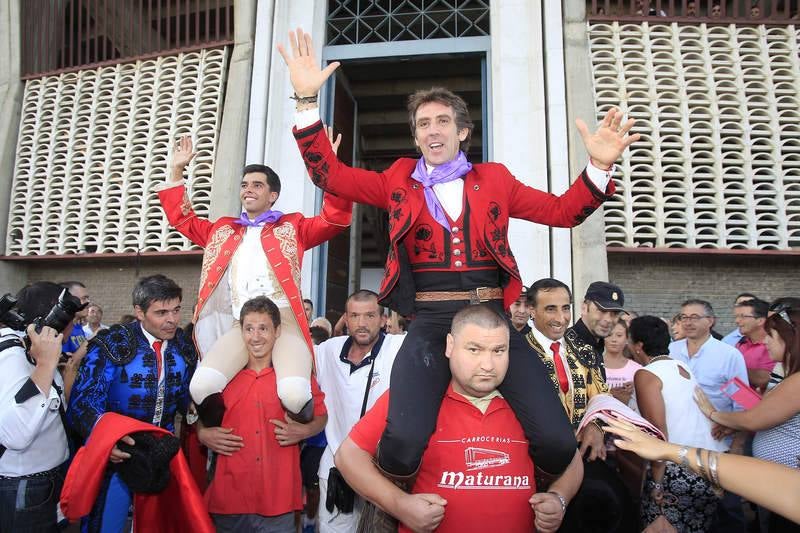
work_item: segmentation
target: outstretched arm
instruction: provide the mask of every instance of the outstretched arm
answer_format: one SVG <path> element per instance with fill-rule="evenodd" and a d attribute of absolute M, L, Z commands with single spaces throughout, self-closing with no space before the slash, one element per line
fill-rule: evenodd
<path fill-rule="evenodd" d="M 717 410 L 700 388 L 696 387 L 694 397 L 696 402 L 705 416 L 714 422 L 733 429 L 749 431 L 759 431 L 779 425 L 800 412 L 800 374 L 788 377 L 776 388 L 768 394 L 753 408 L 745 411 L 726 412 Z"/>
<path fill-rule="evenodd" d="M 719 453 L 717 457 L 717 467 L 720 486 L 795 522 L 800 522 L 800 508 L 797 504 L 797 494 L 800 494 L 800 472 L 796 469 L 789 468 L 779 464 L 738 455 Z M 606 430 L 619 436 L 614 442 L 617 447 L 634 452 L 642 458 L 653 461 L 667 460 L 682 465 L 680 453 L 684 447 L 657 439 L 646 434 L 629 423 L 609 418 Z M 696 448 L 687 448 L 685 465 L 694 472 L 703 475 L 696 459 Z M 709 471 L 709 452 L 702 452 L 704 470 Z"/>
<path fill-rule="evenodd" d="M 289 52 L 282 45 L 278 45 L 278 49 L 289 69 L 291 82 L 295 92 L 297 116 L 294 132 L 300 152 L 312 181 L 317 187 L 345 199 L 375 206 L 386 210 L 388 193 L 385 174 L 350 167 L 339 161 L 334 150 L 330 149 L 332 143 L 326 137 L 318 112 L 317 93 L 338 66 L 338 62 L 331 63 L 323 69 L 318 64 L 310 35 L 299 30 L 289 32 Z"/>
<path fill-rule="evenodd" d="M 197 216 L 193 210 L 186 190 L 183 184 L 183 171 L 196 154 L 193 149 L 193 144 L 190 136 L 184 136 L 176 143 L 169 165 L 169 170 L 167 178 L 163 185 L 158 188 L 158 193 L 161 204 L 170 225 L 196 245 L 204 247 L 211 232 L 213 225 L 211 221 Z"/>

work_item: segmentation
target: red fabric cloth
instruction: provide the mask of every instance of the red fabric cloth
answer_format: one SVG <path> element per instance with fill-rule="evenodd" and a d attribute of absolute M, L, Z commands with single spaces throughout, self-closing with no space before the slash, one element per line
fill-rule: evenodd
<path fill-rule="evenodd" d="M 423 456 L 420 470 L 413 489 L 413 493 L 436 493 L 448 501 L 443 519 L 436 533 L 483 533 L 490 530 L 506 533 L 528 533 L 534 530 L 534 514 L 528 500 L 535 491 L 534 468 L 528 453 L 528 444 L 521 427 L 507 402 L 499 397 L 492 399 L 484 415 L 465 398 L 454 391 L 450 385 L 441 405 L 435 431 Z M 374 455 L 380 437 L 386 424 L 389 394 L 385 393 L 354 427 L 349 436 L 358 447 Z M 402 524 L 399 531 L 406 532 L 411 531 Z"/>
<path fill-rule="evenodd" d="M 569 389 L 569 382 L 564 364 L 560 354 L 560 342 L 554 342 L 550 345 L 553 352 L 553 358 L 559 384 L 561 391 L 566 394 Z"/>
<path fill-rule="evenodd" d="M 510 217 L 558 227 L 572 227 L 579 224 L 607 199 L 611 198 L 615 190 L 613 180 L 609 182 L 606 191 L 599 191 L 584 172 L 563 195 L 557 196 L 525 185 L 514 177 L 504 165 L 496 163 L 478 163 L 464 178 L 464 193 L 470 211 L 469 220 L 470 230 L 475 239 L 484 243 L 485 260 L 495 262 L 511 276 L 509 282 L 504 288 L 504 308 L 508 308 L 520 295 L 522 284 L 516 260 L 510 250 L 507 236 Z M 410 177 L 417 163 L 415 159 L 403 158 L 396 161 L 386 170 L 380 173 L 347 166 L 336 158 L 321 123 L 317 122 L 307 128 L 293 130 L 300 151 L 313 182 L 327 192 L 348 200 L 375 206 L 388 212 L 389 218 L 390 247 L 379 296 L 384 301 L 400 280 L 399 247 L 422 212 L 426 210 L 423 187 Z"/>
<path fill-rule="evenodd" d="M 101 417 L 94 428 L 86 444 L 77 453 L 68 471 L 61 494 L 60 501 L 63 513 L 69 520 L 74 521 L 90 513 L 97 498 L 111 451 L 118 440 L 130 433 L 148 431 L 158 435 L 170 435 L 169 431 L 110 411 Z M 179 451 L 170 463 L 170 481 L 166 489 L 158 494 L 134 494 L 134 531 L 143 533 L 157 531 L 163 533 L 213 533 L 215 530 L 200 493 L 194 482 L 183 454 Z"/>
<path fill-rule="evenodd" d="M 196 424 L 183 424 L 181 432 L 181 448 L 184 454 L 196 484 L 201 493 L 204 493 L 208 484 L 206 467 L 208 460 L 208 455 L 207 448 L 200 443 L 197 435 Z"/>
<path fill-rule="evenodd" d="M 282 447 L 277 442 L 274 432 L 275 426 L 268 420 L 275 419 L 285 422 L 285 411 L 277 394 L 276 376 L 273 367 L 258 372 L 248 369 L 241 370 L 231 381 L 223 392 L 226 410 L 221 427 L 232 428 L 234 434 L 242 437 L 244 446 L 230 456 L 218 456 L 214 477 L 205 494 L 209 512 L 216 514 L 258 514 L 264 516 L 274 516 L 302 509 L 302 484 L 299 445 Z M 324 403 L 324 397 L 313 375 L 311 382 L 315 416 L 321 416 L 327 413 Z"/>

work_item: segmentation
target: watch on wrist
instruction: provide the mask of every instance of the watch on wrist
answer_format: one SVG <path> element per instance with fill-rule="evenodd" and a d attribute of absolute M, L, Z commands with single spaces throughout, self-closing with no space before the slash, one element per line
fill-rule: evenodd
<path fill-rule="evenodd" d="M 554 491 L 549 491 L 548 493 L 552 494 L 558 498 L 560 502 L 562 514 L 566 512 L 567 504 L 567 502 L 565 498 L 560 494 Z"/>

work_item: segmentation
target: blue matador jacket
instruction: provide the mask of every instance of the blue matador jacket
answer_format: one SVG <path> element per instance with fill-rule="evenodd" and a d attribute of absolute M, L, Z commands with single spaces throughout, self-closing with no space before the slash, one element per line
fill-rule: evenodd
<path fill-rule="evenodd" d="M 174 418 L 177 411 L 185 413 L 189 400 L 188 386 L 196 366 L 197 358 L 195 347 L 182 330 L 178 329 L 174 338 L 169 340 L 163 354 L 165 378 L 163 384 L 163 401 L 158 401 L 158 379 L 155 353 L 144 334 L 139 323 L 135 322 L 130 324 L 112 326 L 109 330 L 102 331 L 90 341 L 90 345 L 71 392 L 67 414 L 68 422 L 84 440 L 88 437 L 99 417 L 106 412 L 114 412 L 174 431 Z"/>

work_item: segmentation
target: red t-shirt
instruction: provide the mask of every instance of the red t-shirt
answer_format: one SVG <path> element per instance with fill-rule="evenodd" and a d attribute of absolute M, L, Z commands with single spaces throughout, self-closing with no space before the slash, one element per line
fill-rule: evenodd
<path fill-rule="evenodd" d="M 299 451 L 299 446 L 280 447 L 276 439 L 271 419 L 285 420 L 285 411 L 278 397 L 274 368 L 267 368 L 258 373 L 248 369 L 241 370 L 224 390 L 223 397 L 226 407 L 222 427 L 232 428 L 234 434 L 242 437 L 244 446 L 230 456 L 218 455 L 214 478 L 205 494 L 209 512 L 219 514 L 257 514 L 265 516 L 275 516 L 302 509 L 302 493 Z M 319 388 L 316 379 L 312 377 L 311 383 L 315 417 L 327 414 L 324 402 L 324 395 Z"/>
<path fill-rule="evenodd" d="M 436 533 L 457 532 L 461 533 L 495 531 L 507 533 L 528 533 L 534 530 L 534 514 L 528 501 L 535 491 L 534 468 L 528 453 L 528 442 L 519 423 L 507 402 L 501 398 L 494 398 L 484 414 L 452 389 L 452 384 L 448 389 L 441 406 L 435 431 L 423 456 L 420 470 L 413 489 L 413 493 L 436 493 L 448 501 L 444 518 Z M 389 393 L 382 396 L 371 410 L 354 426 L 349 436 L 360 448 L 374 455 L 386 422 Z M 410 531 L 401 525 L 399 532 Z"/>

